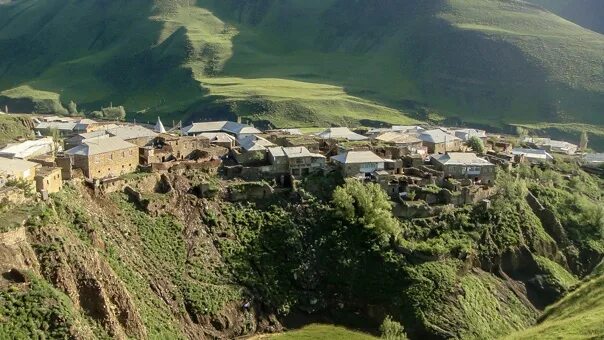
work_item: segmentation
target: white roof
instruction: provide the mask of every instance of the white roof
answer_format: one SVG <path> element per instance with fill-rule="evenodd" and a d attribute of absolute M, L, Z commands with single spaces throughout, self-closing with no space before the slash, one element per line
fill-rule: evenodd
<path fill-rule="evenodd" d="M 52 137 L 49 137 L 36 140 L 31 140 L 24 142 L 10 145 L 0 151 L 0 156 L 5 157 L 22 159 L 43 154 L 52 152 L 54 149 L 54 143 Z"/>
<path fill-rule="evenodd" d="M 477 156 L 476 154 L 472 153 L 450 152 L 452 153 L 431 155 L 431 158 L 444 165 L 458 165 L 475 166 L 479 166 L 494 165 L 486 160 Z"/>
<path fill-rule="evenodd" d="M 72 122 L 51 121 L 53 122 L 42 122 L 38 123 L 35 127 L 35 129 L 55 129 L 63 131 L 73 131 L 77 124 L 78 123 Z"/>
<path fill-rule="evenodd" d="M 423 141 L 438 144 L 447 142 L 447 143 L 460 140 L 460 138 L 445 132 L 440 129 L 435 129 L 431 130 L 428 130 L 421 133 L 418 138 Z"/>
<path fill-rule="evenodd" d="M 40 166 L 39 164 L 32 162 L 19 159 L 0 159 L 0 172 L 6 173 L 6 175 L 11 176 L 15 176 L 16 174 L 20 174 L 29 169 Z"/>
<path fill-rule="evenodd" d="M 268 148 L 269 153 L 274 157 L 284 157 L 286 156 L 284 151 L 283 148 L 283 147 L 278 146 L 280 147 L 272 147 Z"/>
<path fill-rule="evenodd" d="M 234 122 L 228 121 L 216 121 L 212 122 L 197 122 L 183 128 L 183 132 L 186 134 L 196 134 L 206 132 L 226 132 L 238 135 L 241 134 L 252 134 L 261 133 L 261 131 L 251 126 Z"/>
<path fill-rule="evenodd" d="M 343 164 L 349 164 L 370 163 L 382 163 L 386 161 L 374 153 L 370 151 L 350 151 L 348 152 L 331 157 L 331 159 Z"/>
<path fill-rule="evenodd" d="M 124 126 L 120 126 L 115 128 L 112 128 L 105 131 L 112 136 L 121 138 L 122 140 L 126 140 L 138 138 L 146 138 L 144 137 L 152 138 L 156 137 L 157 133 L 151 130 L 141 126 L 137 125 L 128 125 Z"/>
<path fill-rule="evenodd" d="M 583 159 L 584 159 L 584 161 L 588 163 L 595 164 L 604 163 L 604 153 L 592 153 L 590 154 L 586 154 Z"/>
<path fill-rule="evenodd" d="M 231 142 L 236 141 L 235 137 L 223 132 L 211 132 L 207 133 L 202 133 L 198 135 L 209 139 L 211 143 L 212 142 Z"/>
<path fill-rule="evenodd" d="M 157 119 L 157 121 L 154 127 L 154 132 L 161 133 L 166 133 L 165 127 L 164 126 L 159 116 Z"/>
<path fill-rule="evenodd" d="M 421 127 L 416 125 L 410 126 L 395 125 L 389 128 L 377 128 L 371 129 L 367 132 L 370 134 L 373 134 L 387 132 L 417 132 L 424 131 L 425 129 Z"/>
<path fill-rule="evenodd" d="M 346 139 L 350 141 L 357 141 L 364 140 L 368 139 L 368 137 L 358 134 L 352 131 L 346 127 L 333 127 L 335 128 L 330 128 L 318 134 L 319 137 L 325 139 Z"/>
<path fill-rule="evenodd" d="M 65 151 L 66 154 L 73 155 L 88 156 L 110 152 L 120 150 L 132 148 L 137 146 L 123 140 L 118 137 L 110 137 L 108 138 L 104 138 L 84 140 L 82 144 L 69 150 Z"/>
<path fill-rule="evenodd" d="M 512 154 L 515 155 L 526 155 L 527 157 L 541 159 L 553 159 L 553 158 L 549 153 L 544 150 L 540 149 L 533 149 L 519 148 L 516 148 L 512 149 Z"/>
<path fill-rule="evenodd" d="M 75 123 L 77 123 L 75 127 L 76 130 L 85 130 L 88 126 L 93 124 L 97 124 L 98 122 L 91 119 L 80 119 L 80 120 Z"/>

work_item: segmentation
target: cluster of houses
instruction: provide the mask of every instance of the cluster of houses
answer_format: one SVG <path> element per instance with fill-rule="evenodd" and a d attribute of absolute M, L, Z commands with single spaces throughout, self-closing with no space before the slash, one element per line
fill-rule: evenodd
<path fill-rule="evenodd" d="M 273 178 L 281 181 L 337 171 L 344 177 L 351 177 L 379 183 L 394 197 L 409 193 L 409 188 L 430 185 L 460 184 L 467 187 L 491 187 L 496 178 L 496 166 L 525 161 L 533 163 L 546 162 L 551 159 L 550 152 L 572 153 L 572 147 L 551 141 L 538 141 L 549 148 L 513 149 L 511 144 L 487 138 L 485 131 L 473 129 L 424 128 L 420 126 L 397 126 L 355 132 L 347 127 L 333 127 L 316 134 L 303 134 L 299 129 L 286 129 L 262 131 L 252 126 L 230 121 L 196 122 L 168 134 L 159 117 L 155 126 L 98 122 L 93 120 L 56 117 L 48 117 L 37 121 L 35 129 L 38 139 L 8 146 L 0 152 L 0 185 L 10 179 L 21 179 L 33 182 L 40 193 L 52 193 L 60 190 L 63 180 L 80 177 L 93 181 L 106 181 L 141 169 L 156 172 L 193 169 L 221 170 L 226 176 L 252 180 Z M 479 138 L 489 150 L 483 156 L 472 152 L 467 142 L 473 138 Z M 58 133 L 64 142 L 61 146 L 52 137 Z"/>

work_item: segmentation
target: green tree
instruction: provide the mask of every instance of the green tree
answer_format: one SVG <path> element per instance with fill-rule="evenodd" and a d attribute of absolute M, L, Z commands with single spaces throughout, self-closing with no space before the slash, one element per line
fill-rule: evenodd
<path fill-rule="evenodd" d="M 387 315 L 380 327 L 381 338 L 389 340 L 404 340 L 408 339 L 403 326 L 398 322 L 393 320 L 391 316 Z"/>
<path fill-rule="evenodd" d="M 70 115 L 78 115 L 77 106 L 77 105 L 74 101 L 70 101 L 68 105 L 67 109 Z"/>
<path fill-rule="evenodd" d="M 470 148 L 475 152 L 479 154 L 484 154 L 486 149 L 485 148 L 483 141 L 479 138 L 475 136 L 472 136 L 468 141 L 467 143 Z"/>
<path fill-rule="evenodd" d="M 337 212 L 340 216 L 352 223 L 356 223 L 361 225 L 368 229 L 373 230 L 383 244 L 387 243 L 390 239 L 395 238 L 400 234 L 401 229 L 397 219 L 392 214 L 392 206 L 386 193 L 378 184 L 372 183 L 365 184 L 357 180 L 352 179 L 348 179 L 344 185 L 335 189 L 332 201 Z"/>

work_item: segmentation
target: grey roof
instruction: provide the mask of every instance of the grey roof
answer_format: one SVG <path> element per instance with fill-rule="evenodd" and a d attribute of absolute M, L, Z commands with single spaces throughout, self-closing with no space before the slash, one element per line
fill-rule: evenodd
<path fill-rule="evenodd" d="M 228 121 L 216 121 L 212 122 L 197 122 L 183 128 L 183 132 L 186 134 L 194 134 L 206 132 L 226 132 L 238 135 L 241 134 L 252 134 L 261 133 L 261 131 L 251 126 L 239 123 Z"/>
<path fill-rule="evenodd" d="M 604 163 L 604 153 L 592 153 L 590 154 L 586 154 L 583 158 L 584 161 L 588 163 L 596 164 L 600 163 Z"/>
<path fill-rule="evenodd" d="M 455 136 L 460 138 L 465 141 L 469 140 L 472 137 L 483 138 L 487 137 L 486 132 L 487 131 L 475 129 L 456 129 L 458 130 L 454 130 L 454 132 Z"/>
<path fill-rule="evenodd" d="M 432 158 L 438 162 L 444 165 L 454 165 L 477 166 L 481 166 L 494 165 L 486 160 L 477 156 L 476 154 L 472 153 L 450 152 L 452 153 L 431 155 Z"/>
<path fill-rule="evenodd" d="M 354 141 L 367 140 L 368 137 L 358 134 L 352 131 L 346 127 L 333 127 L 335 128 L 330 128 L 318 134 L 319 137 L 325 139 L 345 139 L 350 141 Z"/>
<path fill-rule="evenodd" d="M 316 153 L 312 153 L 305 147 L 301 146 L 297 146 L 295 147 L 283 147 L 283 151 L 285 155 L 289 158 L 309 157 L 324 158 L 326 157 L 322 155 Z"/>
<path fill-rule="evenodd" d="M 118 137 L 110 137 L 108 138 L 100 138 L 96 139 L 84 140 L 82 144 L 69 150 L 65 151 L 66 154 L 73 155 L 88 156 L 110 152 L 120 150 L 132 148 L 137 146 L 131 143 L 125 141 Z"/>
<path fill-rule="evenodd" d="M 39 129 L 56 129 L 62 131 L 73 131 L 78 123 L 72 122 L 66 122 L 54 121 L 52 122 L 41 122 L 36 125 L 35 129 L 41 130 Z"/>
<path fill-rule="evenodd" d="M 381 163 L 386 161 L 374 153 L 370 151 L 350 151 L 348 152 L 331 157 L 331 159 L 343 164 L 349 164 L 370 163 Z"/>
<path fill-rule="evenodd" d="M 421 133 L 418 138 L 423 141 L 426 142 L 438 144 L 447 142 L 447 143 L 460 140 L 460 138 L 445 132 L 440 129 L 434 129 L 432 130 L 428 130 Z"/>
<path fill-rule="evenodd" d="M 238 140 L 239 143 L 242 148 L 247 151 L 254 151 L 265 150 L 269 147 L 276 145 L 261 137 L 256 136 L 252 135 L 253 136 L 247 136 Z"/>
<path fill-rule="evenodd" d="M 121 126 L 114 128 L 112 128 L 105 131 L 112 136 L 122 138 L 120 139 L 125 140 L 148 137 L 149 138 L 153 138 L 157 136 L 157 133 L 151 130 L 141 126 L 137 125 L 128 125 L 126 126 Z"/>
<path fill-rule="evenodd" d="M 81 119 L 76 122 L 77 123 L 75 127 L 76 130 L 86 130 L 86 128 L 90 125 L 95 124 L 99 123 L 98 122 L 91 119 Z"/>
<path fill-rule="evenodd" d="M 10 175 L 14 175 L 17 173 L 21 173 L 29 169 L 40 166 L 39 164 L 32 162 L 19 159 L 10 159 L 0 159 L 0 172 L 3 172 L 10 176 Z"/>
<path fill-rule="evenodd" d="M 286 155 L 283 149 L 284 148 L 279 146 L 277 147 L 272 147 L 268 148 L 269 153 L 274 157 L 285 157 Z"/>

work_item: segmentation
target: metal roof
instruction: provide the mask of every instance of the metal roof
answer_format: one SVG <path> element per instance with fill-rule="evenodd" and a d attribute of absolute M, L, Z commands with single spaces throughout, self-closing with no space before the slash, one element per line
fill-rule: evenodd
<path fill-rule="evenodd" d="M 22 159 L 43 154 L 52 152 L 54 149 L 54 143 L 52 137 L 42 138 L 43 139 L 25 141 L 25 142 L 10 145 L 0 151 L 0 156 L 14 158 L 18 158 Z"/>
<path fill-rule="evenodd" d="M 461 139 L 440 129 L 434 129 L 432 130 L 425 131 L 420 134 L 418 138 L 423 141 L 438 144 L 448 142 L 458 141 Z"/>
<path fill-rule="evenodd" d="M 349 152 L 341 154 L 331 157 L 331 159 L 343 164 L 348 164 L 369 163 L 382 163 L 386 161 L 374 153 L 370 151 L 349 151 Z"/>
<path fill-rule="evenodd" d="M 444 165 L 454 165 L 477 166 L 481 166 L 494 165 L 486 160 L 477 156 L 476 154 L 472 153 L 450 152 L 452 153 L 432 155 L 431 158 Z"/>
<path fill-rule="evenodd" d="M 126 140 L 140 138 L 146 138 L 144 137 L 152 138 L 157 136 L 157 133 L 151 130 L 141 126 L 137 125 L 128 125 L 126 126 L 121 126 L 113 128 L 106 130 L 108 134 L 112 135 L 112 136 L 121 138 L 122 140 Z"/>
<path fill-rule="evenodd" d="M 335 128 L 330 128 L 318 134 L 319 137 L 325 139 L 346 139 L 350 141 L 354 141 L 367 140 L 368 137 L 358 134 L 352 131 L 346 127 L 333 127 Z"/>
<path fill-rule="evenodd" d="M 187 134 L 194 134 L 206 132 L 226 132 L 238 135 L 241 134 L 252 134 L 261 133 L 261 131 L 251 126 L 239 123 L 228 121 L 215 121 L 211 122 L 197 122 L 183 128 L 183 132 Z"/>
<path fill-rule="evenodd" d="M 73 155 L 88 156 L 132 148 L 137 146 L 131 143 L 127 142 L 123 140 L 118 137 L 110 137 L 108 138 L 104 138 L 84 140 L 82 144 L 69 150 L 65 151 L 66 154 Z"/>

